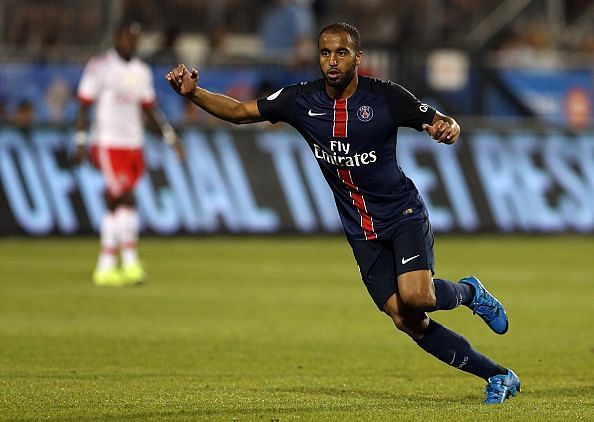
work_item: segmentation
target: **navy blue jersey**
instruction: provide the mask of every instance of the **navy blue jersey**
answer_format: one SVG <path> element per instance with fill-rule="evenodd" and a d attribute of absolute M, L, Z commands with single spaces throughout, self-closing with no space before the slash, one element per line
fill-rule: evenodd
<path fill-rule="evenodd" d="M 257 105 L 262 116 L 273 123 L 283 121 L 295 127 L 308 143 L 334 196 L 338 211 L 347 236 L 351 240 L 367 240 L 388 238 L 403 219 L 417 218 L 426 216 L 426 209 L 413 182 L 407 178 L 398 163 L 396 155 L 397 134 L 399 126 L 410 127 L 421 131 L 424 123 L 431 124 L 435 114 L 435 109 L 421 102 L 403 87 L 392 82 L 359 76 L 358 86 L 351 98 L 336 100 L 327 95 L 324 79 L 288 86 L 265 98 L 259 99 Z"/>

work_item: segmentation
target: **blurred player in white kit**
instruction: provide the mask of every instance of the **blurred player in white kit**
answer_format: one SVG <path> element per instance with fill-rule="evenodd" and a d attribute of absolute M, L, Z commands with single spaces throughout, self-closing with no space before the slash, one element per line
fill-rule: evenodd
<path fill-rule="evenodd" d="M 78 88 L 77 94 L 80 102 L 76 125 L 74 162 L 81 163 L 88 155 L 93 165 L 103 173 L 106 184 L 106 201 L 107 209 L 102 219 L 100 230 L 100 242 L 101 248 L 96 268 L 93 275 L 93 283 L 102 286 L 123 286 L 139 284 L 145 282 L 146 274 L 138 257 L 139 221 L 133 191 L 136 184 L 144 172 L 143 143 L 144 132 L 143 115 L 149 128 L 164 139 L 166 143 L 174 148 L 179 158 L 183 159 L 183 147 L 174 129 L 163 117 L 157 114 L 156 97 L 151 70 L 147 64 L 134 56 L 141 27 L 136 23 L 126 23 L 119 26 L 115 32 L 114 47 L 103 53 L 91 58 L 85 66 Z M 88 135 L 90 108 L 95 105 L 94 118 Z M 121 268 L 118 264 L 118 252 L 121 252 Z M 87 139 L 91 141 L 87 149 Z"/>

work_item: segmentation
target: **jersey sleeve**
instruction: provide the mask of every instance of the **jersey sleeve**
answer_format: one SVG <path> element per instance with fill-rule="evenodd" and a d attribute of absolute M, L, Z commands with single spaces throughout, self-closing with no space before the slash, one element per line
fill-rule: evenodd
<path fill-rule="evenodd" d="M 101 76 L 103 72 L 101 70 L 100 62 L 97 58 L 93 58 L 85 65 L 77 90 L 77 96 L 82 103 L 91 104 L 96 101 L 100 93 L 102 81 Z"/>
<path fill-rule="evenodd" d="M 413 128 L 422 132 L 422 124 L 431 124 L 436 113 L 436 109 L 422 102 L 418 99 L 410 92 L 400 85 L 390 82 L 389 85 L 389 99 L 391 108 L 395 119 L 395 123 L 399 126 Z"/>
<path fill-rule="evenodd" d="M 257 100 L 257 105 L 260 113 L 264 118 L 272 123 L 276 123 L 280 121 L 288 123 L 292 123 L 294 114 L 295 98 L 296 98 L 298 89 L 296 85 L 292 85 L 281 89 L 272 94 L 267 97 Z"/>

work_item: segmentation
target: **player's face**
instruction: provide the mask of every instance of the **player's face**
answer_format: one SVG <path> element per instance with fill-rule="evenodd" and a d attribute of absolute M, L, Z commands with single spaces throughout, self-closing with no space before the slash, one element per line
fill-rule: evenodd
<path fill-rule="evenodd" d="M 116 33 L 115 44 L 115 48 L 121 57 L 126 60 L 130 60 L 135 53 L 138 40 L 138 34 L 131 28 L 125 28 Z"/>
<path fill-rule="evenodd" d="M 339 32 L 337 33 L 323 33 L 319 39 L 319 58 L 321 73 L 327 85 L 337 88 L 344 88 L 349 85 L 356 73 L 361 57 L 361 52 L 356 50 L 350 37 L 346 32 Z"/>

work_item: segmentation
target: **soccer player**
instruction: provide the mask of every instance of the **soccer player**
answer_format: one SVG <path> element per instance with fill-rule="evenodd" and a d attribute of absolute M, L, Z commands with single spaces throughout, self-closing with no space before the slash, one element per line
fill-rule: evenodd
<path fill-rule="evenodd" d="M 86 64 L 78 87 L 79 111 L 76 121 L 76 128 L 74 161 L 79 164 L 90 154 L 91 161 L 102 173 L 106 182 L 106 193 L 107 210 L 102 219 L 100 230 L 101 249 L 93 278 L 95 284 L 101 286 L 122 286 L 143 283 L 146 275 L 138 257 L 137 249 L 139 228 L 139 221 L 132 190 L 144 172 L 143 145 L 143 114 L 151 129 L 163 137 L 166 143 L 174 147 L 179 158 L 183 159 L 183 147 L 173 127 L 156 112 L 156 96 L 150 67 L 134 56 L 140 29 L 138 23 L 126 23 L 118 27 L 115 33 L 114 48 L 92 58 Z M 90 133 L 91 149 L 87 150 L 87 133 L 90 108 L 94 103 L 95 107 L 94 118 Z M 121 252 L 121 270 L 118 266 L 118 252 Z"/>
<path fill-rule="evenodd" d="M 426 312 L 453 309 L 463 304 L 480 316 L 495 333 L 504 334 L 508 329 L 508 320 L 502 304 L 488 292 L 477 278 L 468 276 L 457 283 L 434 277 L 433 235 L 426 208 L 413 182 L 405 176 L 397 161 L 396 140 L 398 127 L 409 127 L 425 131 L 439 143 L 452 144 L 459 138 L 460 128 L 456 121 L 415 98 L 409 91 L 396 83 L 359 76 L 357 71 L 362 59 L 359 31 L 347 23 L 334 23 L 322 29 L 318 37 L 319 61 L 322 79 L 286 87 L 265 98 L 243 102 L 197 87 L 198 73 L 180 64 L 165 76 L 173 89 L 213 115 L 236 124 L 252 123 L 267 120 L 273 123 L 283 121 L 293 126 L 303 136 L 310 147 L 333 194 L 347 238 L 359 266 L 362 278 L 377 307 L 391 318 L 397 328 L 410 336 L 422 349 L 449 365 L 487 380 L 485 403 L 501 403 L 520 390 L 520 380 L 512 370 L 502 367 L 474 349 L 466 339 L 429 318 Z"/>

